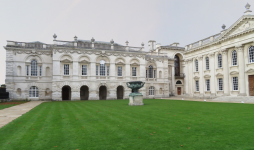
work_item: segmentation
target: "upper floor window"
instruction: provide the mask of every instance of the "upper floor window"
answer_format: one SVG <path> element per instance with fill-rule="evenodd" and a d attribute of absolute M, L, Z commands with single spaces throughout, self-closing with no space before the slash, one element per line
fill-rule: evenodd
<path fill-rule="evenodd" d="M 218 56 L 218 68 L 222 68 L 222 55 L 220 53 Z"/>
<path fill-rule="evenodd" d="M 29 76 L 29 65 L 26 66 L 27 70 L 27 76 Z"/>
<path fill-rule="evenodd" d="M 195 63 L 195 71 L 198 72 L 198 60 L 196 58 Z"/>
<path fill-rule="evenodd" d="M 82 75 L 87 75 L 87 65 L 82 65 Z"/>
<path fill-rule="evenodd" d="M 31 86 L 33 87 L 30 87 L 29 93 L 29 97 L 39 97 L 39 92 L 37 87 L 35 86 Z"/>
<path fill-rule="evenodd" d="M 96 65 L 96 75 L 98 75 L 98 65 Z"/>
<path fill-rule="evenodd" d="M 37 61 L 36 60 L 32 60 L 31 63 L 31 76 L 37 76 Z"/>
<path fill-rule="evenodd" d="M 176 54 L 174 58 L 175 59 L 174 63 L 175 67 L 175 75 L 178 76 L 180 75 L 180 60 L 178 56 Z"/>
<path fill-rule="evenodd" d="M 106 61 L 102 60 L 100 62 L 100 76 L 105 76 L 105 62 Z"/>
<path fill-rule="evenodd" d="M 39 70 L 40 69 L 39 71 L 41 77 L 42 75 L 42 66 L 39 66 Z"/>
<path fill-rule="evenodd" d="M 64 64 L 64 75 L 69 75 L 69 64 Z"/>
<path fill-rule="evenodd" d="M 238 77 L 233 77 L 233 90 L 238 90 Z"/>
<path fill-rule="evenodd" d="M 132 67 L 132 76 L 136 76 L 137 75 L 136 72 L 136 67 Z"/>
<path fill-rule="evenodd" d="M 206 70 L 209 70 L 209 57 L 206 57 Z"/>
<path fill-rule="evenodd" d="M 254 46 L 251 46 L 249 49 L 249 59 L 250 63 L 253 63 L 254 61 Z"/>
<path fill-rule="evenodd" d="M 237 53 L 235 49 L 232 53 L 232 64 L 233 66 L 237 65 Z"/>
<path fill-rule="evenodd" d="M 150 86 L 149 89 L 149 95 L 155 95 L 155 90 L 153 86 Z"/>
<path fill-rule="evenodd" d="M 107 76 L 109 76 L 109 66 L 107 66 Z"/>
<path fill-rule="evenodd" d="M 149 78 L 153 78 L 153 66 L 151 64 L 149 67 Z"/>
<path fill-rule="evenodd" d="M 118 76 L 122 76 L 122 66 L 118 66 Z"/>

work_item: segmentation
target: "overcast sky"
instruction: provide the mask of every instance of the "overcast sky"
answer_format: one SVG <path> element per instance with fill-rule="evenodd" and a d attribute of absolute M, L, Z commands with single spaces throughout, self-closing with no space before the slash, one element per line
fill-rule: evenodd
<path fill-rule="evenodd" d="M 254 0 L 0 0 L 0 16 L 1 20 L 0 29 L 0 45 L 4 46 L 7 44 L 6 40 L 10 40 L 24 42 L 39 41 L 50 44 L 54 43 L 52 35 L 56 32 L 58 40 L 75 40 L 72 38 L 76 35 L 78 39 L 89 40 L 93 37 L 98 41 L 109 41 L 112 39 L 117 43 L 124 45 L 127 39 L 130 46 L 141 46 L 141 43 L 144 42 L 147 50 L 148 40 L 154 40 L 162 45 L 172 44 L 174 42 L 179 42 L 181 47 L 218 33 L 222 30 L 221 26 L 224 24 L 229 27 L 243 15 L 247 2 L 252 5 L 251 10 L 254 10 Z M 5 65 L 6 55 L 5 50 L 2 46 L 0 49 L 0 83 L 5 83 Z"/>

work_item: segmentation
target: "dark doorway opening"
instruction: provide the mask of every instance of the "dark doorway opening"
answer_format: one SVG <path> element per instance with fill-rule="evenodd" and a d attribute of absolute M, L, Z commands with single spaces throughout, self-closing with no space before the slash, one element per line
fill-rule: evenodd
<path fill-rule="evenodd" d="M 70 86 L 64 86 L 62 89 L 62 100 L 71 100 L 71 90 Z"/>
<path fill-rule="evenodd" d="M 82 86 L 80 89 L 80 100 L 88 100 L 89 98 L 89 88 L 86 86 Z"/>
<path fill-rule="evenodd" d="M 117 99 L 123 99 L 124 94 L 124 90 L 122 86 L 118 86 L 117 89 Z"/>
<path fill-rule="evenodd" d="M 107 90 L 106 86 L 101 86 L 99 89 L 99 99 L 102 100 L 106 100 L 107 96 Z"/>

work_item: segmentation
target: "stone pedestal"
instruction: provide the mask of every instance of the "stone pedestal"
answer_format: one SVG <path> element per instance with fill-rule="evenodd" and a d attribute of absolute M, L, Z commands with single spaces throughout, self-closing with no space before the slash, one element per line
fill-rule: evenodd
<path fill-rule="evenodd" d="M 140 93 L 132 93 L 130 94 L 129 95 L 129 105 L 133 106 L 134 105 L 144 105 L 143 100 L 143 95 Z"/>

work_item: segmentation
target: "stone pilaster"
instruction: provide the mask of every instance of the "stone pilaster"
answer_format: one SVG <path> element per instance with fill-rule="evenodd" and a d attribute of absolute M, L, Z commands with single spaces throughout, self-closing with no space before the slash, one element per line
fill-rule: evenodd
<path fill-rule="evenodd" d="M 228 68 L 229 70 L 228 66 L 229 68 L 228 63 L 228 51 L 227 49 L 223 49 L 222 51 L 223 59 L 222 57 L 223 71 L 223 86 L 224 96 L 228 96 L 229 94 L 229 73 Z"/>
<path fill-rule="evenodd" d="M 188 84 L 189 86 L 188 81 L 187 79 L 189 74 L 188 71 L 188 60 L 185 60 L 184 63 L 183 68 L 184 66 L 183 70 L 185 75 L 184 80 L 184 89 L 185 87 L 184 91 L 185 91 L 184 95 L 188 96 L 189 94 L 189 89 Z"/>
<path fill-rule="evenodd" d="M 79 71 L 79 66 L 78 61 L 73 61 L 73 75 L 72 73 L 73 79 L 78 79 L 78 71 L 79 73 L 78 69 Z"/>
<path fill-rule="evenodd" d="M 199 63 L 198 61 L 199 67 L 199 78 L 200 76 L 199 81 L 199 85 L 200 97 L 203 97 L 204 93 L 204 76 L 203 78 L 204 73 L 203 60 L 204 59 L 203 56 L 199 56 L 201 57 L 198 57 Z"/>
<path fill-rule="evenodd" d="M 193 92 L 196 91 L 194 89 L 195 87 L 193 85 L 193 66 L 194 68 L 193 63 L 193 59 L 190 59 L 188 62 L 188 64 L 189 68 L 188 66 L 189 72 L 188 70 L 189 74 L 188 73 L 189 81 L 189 95 L 192 96 L 193 96 Z"/>
<path fill-rule="evenodd" d="M 115 80 L 115 63 L 110 63 L 110 78 L 111 80 Z"/>
<path fill-rule="evenodd" d="M 240 91 L 239 89 L 240 92 L 238 96 L 248 96 L 246 95 L 245 82 L 245 73 L 244 75 L 245 68 L 244 64 L 245 60 L 244 62 L 244 57 L 243 53 L 244 47 L 242 46 L 238 47 L 237 48 L 238 55 L 239 69 L 239 79 L 238 79 L 240 87 L 239 86 Z"/>
<path fill-rule="evenodd" d="M 92 62 L 90 63 L 91 67 L 91 79 L 95 80 L 96 78 L 96 63 L 94 62 Z M 98 72 L 99 74 L 99 69 Z"/>
<path fill-rule="evenodd" d="M 176 94 L 175 91 L 175 67 L 172 65 L 171 69 L 172 67 L 172 94 L 176 95 L 174 94 Z"/>
<path fill-rule="evenodd" d="M 125 77 L 128 82 L 130 79 L 130 64 L 128 63 L 126 63 L 125 68 Z"/>
<path fill-rule="evenodd" d="M 210 84 L 211 96 L 215 96 L 216 91 L 215 88 L 216 90 L 215 85 L 215 59 L 214 58 L 215 54 L 214 53 L 210 53 L 209 56 L 210 61 L 209 64 L 210 73 L 211 77 L 210 80 Z"/>

